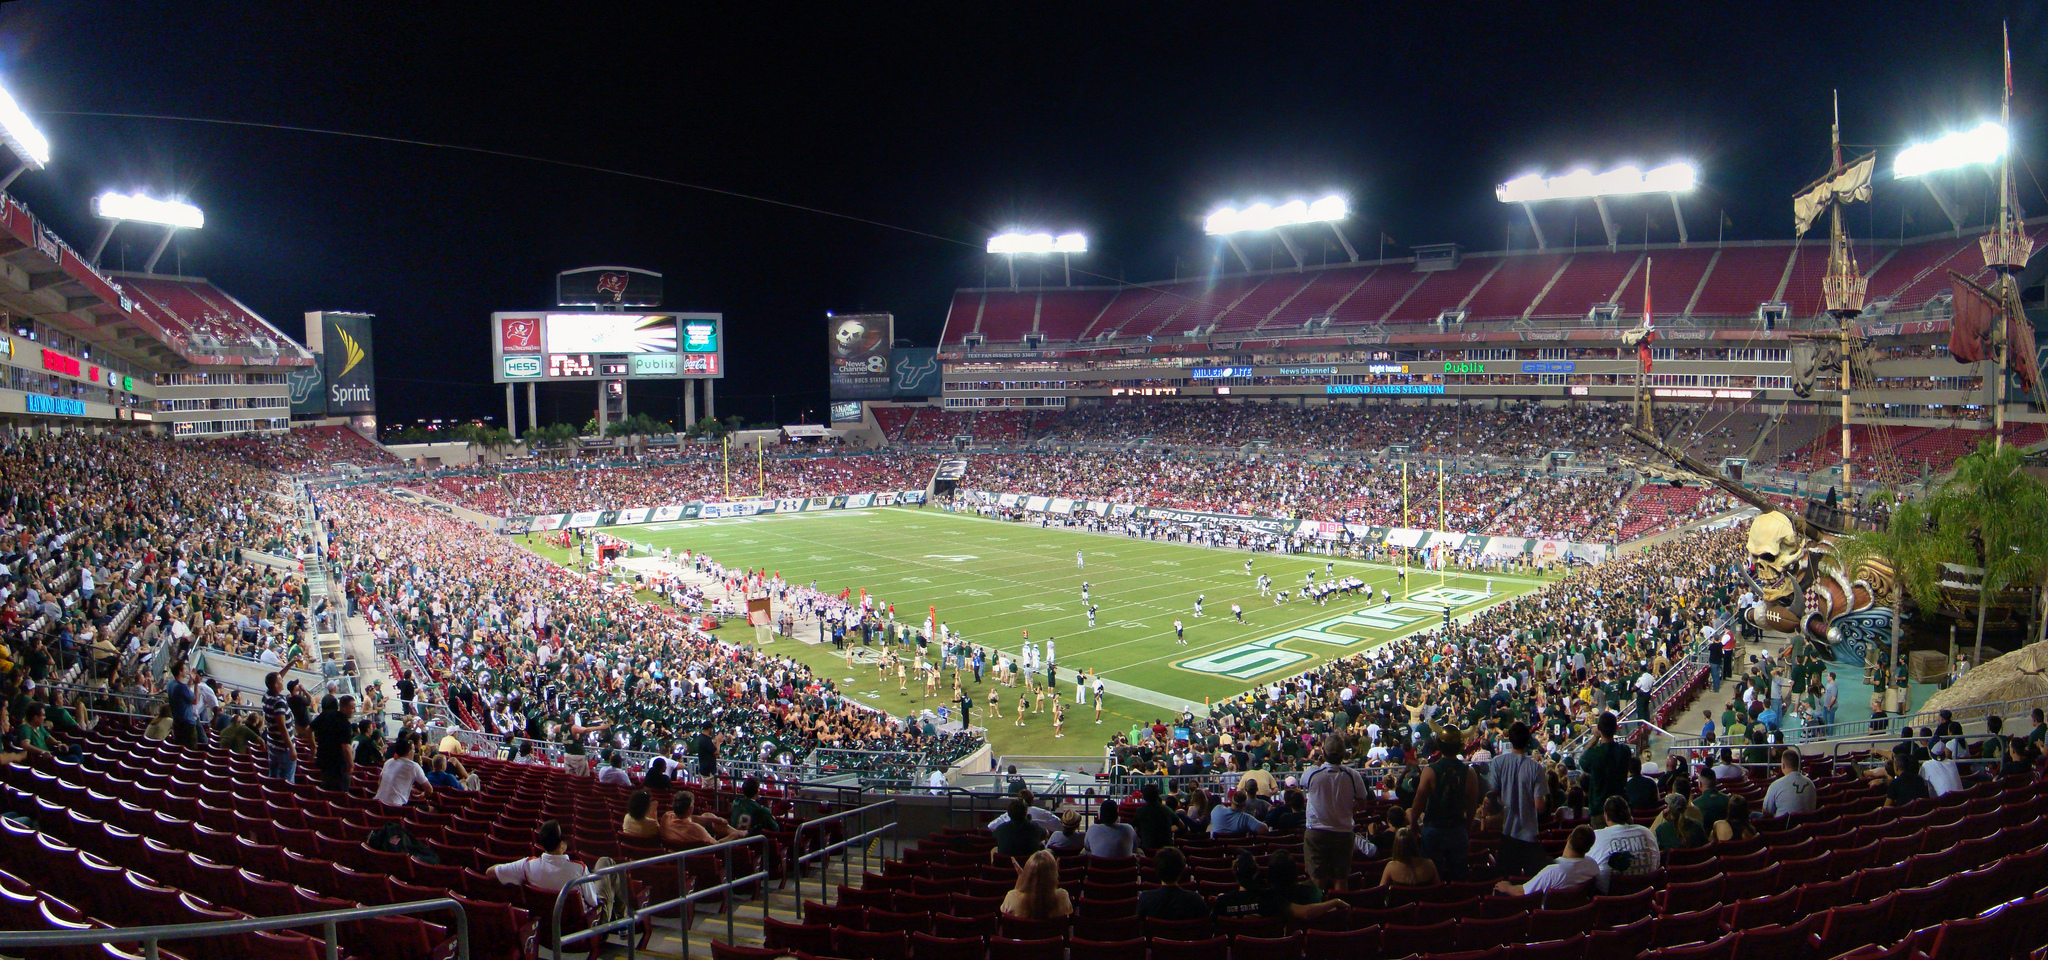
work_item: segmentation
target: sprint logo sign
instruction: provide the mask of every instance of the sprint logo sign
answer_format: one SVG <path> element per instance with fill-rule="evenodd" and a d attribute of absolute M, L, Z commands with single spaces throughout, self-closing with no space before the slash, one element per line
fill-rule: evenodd
<path fill-rule="evenodd" d="M 1243 681 L 1301 665 L 1315 658 L 1315 654 L 1281 647 L 1288 641 L 1302 641 L 1327 645 L 1341 649 L 1361 646 L 1373 642 L 1373 638 L 1355 632 L 1361 629 L 1386 632 L 1401 631 L 1441 617 L 1446 606 L 1457 607 L 1487 598 L 1482 592 L 1452 588 L 1433 588 L 1413 594 L 1411 599 L 1374 607 L 1367 607 L 1253 641 L 1174 663 L 1174 667 Z"/>

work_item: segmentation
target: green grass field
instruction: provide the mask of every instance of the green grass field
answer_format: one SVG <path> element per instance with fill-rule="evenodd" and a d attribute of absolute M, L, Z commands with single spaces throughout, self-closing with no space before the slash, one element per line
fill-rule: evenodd
<path fill-rule="evenodd" d="M 1065 739 L 1054 738 L 1049 709 L 1015 726 L 1016 690 L 1003 691 L 1000 719 L 986 715 L 989 682 L 965 685 L 975 694 L 974 724 L 987 727 L 998 755 L 1093 755 L 1112 733 L 1277 680 L 1441 622 L 1446 604 L 1460 617 L 1533 589 L 1542 580 L 1507 576 L 1484 577 L 1412 572 L 1406 598 L 1392 567 L 1337 559 L 1336 576 L 1357 576 L 1378 591 L 1393 588 L 1394 604 L 1339 597 L 1322 606 L 1295 599 L 1281 606 L 1260 595 L 1243 562 L 1273 578 L 1275 587 L 1298 591 L 1310 570 L 1322 581 L 1327 558 L 1246 553 L 1001 522 L 934 509 L 885 508 L 800 513 L 610 528 L 609 532 L 650 547 L 702 552 L 731 567 L 762 568 L 829 591 L 865 589 L 894 605 L 899 619 L 919 626 L 933 605 L 942 621 L 973 643 L 1017 654 L 1026 630 L 1034 642 L 1055 638 L 1062 697 L 1068 705 Z M 925 699 L 916 678 L 900 693 L 893 672 L 883 683 L 873 664 L 852 664 L 830 645 L 778 638 L 767 649 L 803 661 L 858 699 L 900 716 L 942 703 Z M 1109 686 L 1102 726 L 1073 703 L 1073 670 L 1092 668 Z M 1090 628 L 1079 590 L 1085 579 L 1097 608 L 1097 626 Z M 741 624 L 720 631 L 730 641 L 753 643 L 754 629 Z M 1186 624 L 1186 646 L 1174 643 L 1174 619 Z M 1204 618 L 1192 615 L 1196 595 L 1206 595 Z M 1233 601 L 1244 606 L 1246 624 L 1229 614 Z M 951 677 L 941 683 L 941 696 L 951 696 Z"/>

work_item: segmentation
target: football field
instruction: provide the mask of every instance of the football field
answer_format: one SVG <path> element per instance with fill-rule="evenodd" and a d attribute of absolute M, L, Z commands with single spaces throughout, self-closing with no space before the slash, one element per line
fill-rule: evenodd
<path fill-rule="evenodd" d="M 715 519 L 607 528 L 608 532 L 647 547 L 704 553 L 731 568 L 760 568 L 833 593 L 865 590 L 894 606 L 898 620 L 919 627 L 933 606 L 942 622 L 974 644 L 1016 655 L 1025 639 L 1055 642 L 1061 695 L 1068 707 L 1064 738 L 1054 737 L 1049 707 L 1016 726 L 1017 689 L 1002 690 L 999 718 L 988 715 L 989 678 L 962 685 L 974 693 L 974 724 L 988 728 L 998 755 L 1093 755 L 1112 733 L 1246 690 L 1441 623 L 1446 609 L 1461 617 L 1537 587 L 1538 578 L 1412 572 L 1405 590 L 1392 566 L 1335 559 L 1334 576 L 1357 576 L 1381 599 L 1334 596 L 1324 605 L 1298 599 L 1306 574 L 1326 581 L 1329 558 L 1241 552 L 1012 523 L 930 509 L 891 507 Z M 900 716 L 952 704 L 950 675 L 940 685 L 941 698 L 926 699 L 914 676 L 901 692 L 893 672 L 884 680 L 864 651 L 854 660 L 818 639 L 814 623 L 796 639 L 775 638 L 768 650 L 804 661 L 850 696 Z M 1094 670 L 1108 685 L 1102 725 L 1094 724 L 1094 702 L 1075 704 L 1075 670 Z M 1256 575 L 1262 573 L 1296 597 L 1281 605 L 1258 593 Z M 752 643 L 754 629 L 738 623 L 720 631 L 730 641 Z M 1085 581 L 1097 612 L 1093 627 L 1080 592 Z M 1186 644 L 1175 643 L 1174 620 L 1184 623 Z M 1231 616 L 1232 603 L 1243 605 L 1244 623 Z M 1195 616 L 1196 597 L 1205 597 L 1203 616 Z"/>

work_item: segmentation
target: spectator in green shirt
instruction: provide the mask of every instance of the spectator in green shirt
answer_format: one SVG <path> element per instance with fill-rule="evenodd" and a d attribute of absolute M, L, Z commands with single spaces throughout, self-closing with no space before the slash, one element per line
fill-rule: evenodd
<path fill-rule="evenodd" d="M 248 715 L 244 714 L 231 723 L 222 731 L 217 740 L 218 745 L 223 749 L 232 753 L 242 752 L 261 739 L 261 733 L 250 724 Z"/>
<path fill-rule="evenodd" d="M 1599 715 L 1595 740 L 1581 753 L 1578 766 L 1587 779 L 1587 805 L 1595 812 L 1603 810 L 1606 797 L 1624 795 L 1632 752 L 1627 746 L 1617 743 L 1613 740 L 1618 724 L 1616 716 L 1610 711 Z"/>
<path fill-rule="evenodd" d="M 749 835 L 757 835 L 765 831 L 778 830 L 779 826 L 770 809 L 758 801 L 760 784 L 757 778 L 749 777 L 742 782 L 740 797 L 734 800 L 730 813 L 729 822 L 735 827 L 744 831 Z"/>

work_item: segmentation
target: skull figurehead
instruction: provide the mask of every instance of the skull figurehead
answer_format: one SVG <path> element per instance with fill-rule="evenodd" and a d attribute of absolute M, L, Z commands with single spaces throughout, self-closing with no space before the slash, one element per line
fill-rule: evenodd
<path fill-rule="evenodd" d="M 1749 526 L 1746 549 L 1755 565 L 1755 576 L 1766 604 L 1782 605 L 1791 603 L 1798 594 L 1801 579 L 1806 569 L 1810 544 L 1797 530 L 1784 512 L 1772 511 L 1758 515 Z"/>

